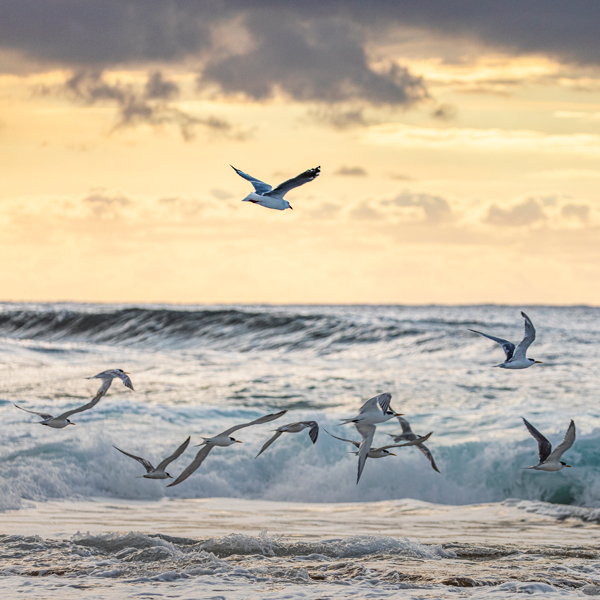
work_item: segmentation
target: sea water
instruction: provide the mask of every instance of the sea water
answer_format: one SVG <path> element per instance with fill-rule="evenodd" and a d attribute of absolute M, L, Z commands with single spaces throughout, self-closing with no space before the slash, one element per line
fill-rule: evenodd
<path fill-rule="evenodd" d="M 162 597 L 190 598 L 315 597 L 507 597 L 519 591 L 547 596 L 595 594 L 600 577 L 598 510 L 600 506 L 600 309 L 587 307 L 427 306 L 141 306 L 13 303 L 0 305 L 0 518 L 6 535 L 0 539 L 0 587 L 42 598 L 87 590 L 85 598 Z M 434 432 L 427 443 L 442 473 L 436 473 L 416 448 L 396 449 L 396 457 L 368 461 L 358 486 L 354 448 L 326 434 L 360 440 L 353 426 L 339 426 L 340 420 L 355 414 L 365 399 L 390 391 L 393 409 L 404 414 L 418 435 Z M 164 482 L 141 479 L 143 466 L 113 449 L 113 445 L 158 464 L 191 434 L 193 445 L 232 426 L 284 408 L 289 412 L 277 422 L 240 430 L 233 435 L 244 443 L 213 450 L 201 467 L 183 484 L 167 489 Z M 12 406 L 56 414 L 88 402 L 100 383 L 84 378 L 115 366 L 131 373 L 135 393 L 116 381 L 95 409 L 71 417 L 77 426 L 56 430 L 35 424 L 39 419 Z M 520 419 L 525 417 L 556 445 L 574 419 L 578 438 L 563 460 L 574 467 L 551 475 L 522 469 L 537 462 L 537 446 Z M 494 368 L 505 358 L 500 346 L 468 329 L 483 331 L 518 343 L 523 335 L 523 309 L 537 327 L 537 338 L 527 354 L 544 363 L 519 372 Z M 322 429 L 314 447 L 306 432 L 282 435 L 262 456 L 254 458 L 276 425 L 315 419 Z M 456 529 L 448 515 L 460 515 L 461 506 L 480 506 L 480 534 L 465 542 L 474 528 Z M 213 512 L 202 531 L 204 500 L 231 507 L 226 526 Z M 374 445 L 385 445 L 401 429 L 395 419 L 378 427 Z M 486 519 L 499 519 L 505 514 L 507 539 L 485 536 Z M 550 536 L 554 522 L 565 530 L 546 543 L 543 535 L 519 534 L 519 519 Z M 166 470 L 176 478 L 197 451 L 192 447 Z M 335 517 L 346 506 L 356 506 L 349 521 Z M 412 528 L 415 511 L 430 515 Z M 114 501 L 119 511 L 99 510 Z M 269 515 L 281 505 L 279 522 Z M 584 549 L 572 556 L 573 544 Z"/>

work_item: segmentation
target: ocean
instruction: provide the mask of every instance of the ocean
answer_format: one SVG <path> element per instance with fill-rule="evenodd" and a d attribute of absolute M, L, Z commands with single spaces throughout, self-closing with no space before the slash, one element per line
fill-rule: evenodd
<path fill-rule="evenodd" d="M 546 598 L 600 596 L 600 418 L 598 388 L 600 377 L 600 308 L 532 306 L 205 306 L 0 303 L 0 585 L 11 597 L 63 597 L 118 598 L 506 598 L 522 592 Z M 436 473 L 416 448 L 397 448 L 395 457 L 367 461 L 360 483 L 356 484 L 357 460 L 352 447 L 326 434 L 360 440 L 353 427 L 339 421 L 354 414 L 366 399 L 384 392 L 392 393 L 392 408 L 404 414 L 418 435 L 434 432 L 427 443 L 442 473 Z M 233 425 L 284 409 L 289 412 L 276 422 L 240 430 L 233 435 L 244 443 L 213 450 L 200 468 L 182 484 L 167 489 L 164 482 L 142 479 L 143 466 L 113 449 L 113 445 L 158 463 L 191 435 L 193 446 Z M 35 424 L 39 419 L 12 406 L 57 414 L 90 401 L 100 381 L 84 379 L 110 367 L 130 371 L 135 393 L 116 381 L 95 409 L 71 417 L 77 426 L 56 430 Z M 524 416 L 556 445 L 562 439 L 571 418 L 577 423 L 577 442 L 562 458 L 574 467 L 551 474 L 522 469 L 537 463 L 537 446 L 520 419 Z M 493 368 L 504 359 L 500 346 L 468 330 L 472 328 L 517 342 L 523 337 L 523 309 L 535 324 L 538 336 L 527 355 L 544 363 L 519 372 Z M 300 420 L 317 420 L 321 430 L 314 447 L 306 432 L 282 435 L 262 456 L 254 458 L 275 427 Z M 385 445 L 401 429 L 395 419 L 378 426 L 374 445 Z M 191 447 L 167 469 L 175 477 L 191 462 L 196 450 Z"/>

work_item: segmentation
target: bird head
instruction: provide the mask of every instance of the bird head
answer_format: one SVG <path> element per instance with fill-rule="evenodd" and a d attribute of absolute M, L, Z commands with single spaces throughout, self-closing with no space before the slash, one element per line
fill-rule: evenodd
<path fill-rule="evenodd" d="M 293 208 L 290 204 L 290 203 L 286 201 L 287 206 L 285 207 L 290 209 L 293 210 Z"/>
<path fill-rule="evenodd" d="M 390 409 L 388 409 L 385 414 L 386 414 L 386 416 L 394 417 L 398 417 L 403 415 L 403 413 L 397 413 L 394 411 Z"/>
<path fill-rule="evenodd" d="M 560 461 L 564 468 L 565 467 L 572 468 L 572 466 L 565 463 L 566 462 Z"/>
<path fill-rule="evenodd" d="M 70 425 L 76 425 L 76 424 L 72 422 L 68 419 L 66 419 L 66 422 Z"/>
<path fill-rule="evenodd" d="M 237 440 L 232 437 L 229 437 L 229 438 L 232 442 L 233 443 L 244 443 L 241 441 Z"/>
<path fill-rule="evenodd" d="M 165 475 L 169 478 L 173 478 L 170 474 L 165 472 Z"/>

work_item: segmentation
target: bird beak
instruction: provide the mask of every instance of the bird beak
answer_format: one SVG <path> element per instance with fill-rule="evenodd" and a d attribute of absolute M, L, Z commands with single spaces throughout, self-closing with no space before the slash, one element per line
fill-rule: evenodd
<path fill-rule="evenodd" d="M 293 210 L 293 208 L 290 204 L 289 208 L 292 210 Z"/>
<path fill-rule="evenodd" d="M 537 361 L 537 360 L 533 363 L 536 364 L 543 364 L 543 362 L 541 361 Z"/>
<path fill-rule="evenodd" d="M 393 453 L 389 453 L 389 455 L 393 456 L 397 456 L 397 455 Z"/>
<path fill-rule="evenodd" d="M 403 416 L 403 413 L 394 413 L 395 418 L 396 417 L 401 416 Z"/>
<path fill-rule="evenodd" d="M 239 440 L 235 440 L 235 443 L 243 443 L 243 442 Z"/>
<path fill-rule="evenodd" d="M 76 423 L 71 422 L 70 425 L 76 425 Z"/>
<path fill-rule="evenodd" d="M 128 375 L 131 373 L 127 372 L 123 372 Z"/>
<path fill-rule="evenodd" d="M 571 465 L 565 465 L 565 467 L 573 468 L 572 467 Z"/>

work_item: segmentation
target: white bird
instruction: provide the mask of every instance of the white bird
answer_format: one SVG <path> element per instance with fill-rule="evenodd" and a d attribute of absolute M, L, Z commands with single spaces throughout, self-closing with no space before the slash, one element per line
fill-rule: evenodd
<path fill-rule="evenodd" d="M 367 458 L 381 458 L 389 456 L 396 456 L 396 455 L 388 451 L 388 448 L 394 448 L 417 445 L 417 446 L 428 439 L 433 434 L 431 432 L 425 436 L 415 436 L 415 439 L 402 444 L 392 444 L 377 448 L 370 448 L 367 454 Z M 336 439 L 353 444 L 357 449 L 361 447 L 361 442 L 343 438 L 336 436 L 325 430 L 328 434 Z M 354 454 L 358 454 L 358 452 L 354 452 Z"/>
<path fill-rule="evenodd" d="M 274 420 L 284 415 L 288 410 L 284 410 L 277 413 L 266 415 L 251 422 L 234 426 L 211 438 L 203 438 L 204 442 L 200 444 L 201 448 L 192 462 L 177 478 L 177 479 L 166 487 L 174 486 L 186 480 L 194 471 L 198 469 L 210 452 L 215 446 L 224 447 L 228 447 L 235 443 L 243 443 L 231 437 L 230 434 L 240 429 L 269 422 Z"/>
<path fill-rule="evenodd" d="M 412 430 L 408 421 L 399 415 L 398 420 L 402 428 L 402 434 L 387 434 L 393 438 L 394 442 L 399 442 L 405 440 L 412 441 L 417 440 L 415 445 L 429 461 L 433 469 L 439 473 L 440 472 L 431 453 L 427 447 L 422 444 L 423 438 L 419 438 Z"/>
<path fill-rule="evenodd" d="M 342 425 L 350 423 L 354 424 L 362 439 L 358 452 L 358 466 L 357 483 L 359 482 L 374 436 L 376 429 L 376 425 L 387 421 L 396 416 L 402 416 L 390 409 L 391 394 L 387 393 L 383 393 L 370 399 L 363 404 L 357 416 L 342 421 Z"/>
<path fill-rule="evenodd" d="M 250 202 L 269 208 L 277 210 L 293 209 L 289 202 L 282 198 L 289 191 L 313 180 L 320 174 L 320 166 L 315 168 L 309 169 L 299 175 L 280 184 L 273 189 L 270 185 L 255 178 L 234 167 L 231 165 L 238 175 L 250 182 L 254 185 L 255 192 L 251 193 L 242 200 Z"/>
<path fill-rule="evenodd" d="M 319 432 L 319 427 L 317 422 L 313 421 L 305 421 L 303 422 L 297 422 L 282 426 L 276 429 L 274 434 L 263 446 L 255 458 L 257 458 L 273 443 L 285 432 L 290 433 L 297 433 L 302 431 L 307 428 L 309 428 L 309 436 L 313 444 L 315 444 L 317 440 Z"/>
<path fill-rule="evenodd" d="M 566 467 L 572 467 L 559 459 L 573 445 L 576 435 L 576 427 L 572 419 L 562 442 L 552 452 L 552 444 L 540 432 L 525 419 L 523 418 L 524 423 L 531 435 L 535 438 L 538 443 L 538 453 L 539 461 L 537 465 L 526 468 L 529 469 L 551 472 L 559 471 Z"/>
<path fill-rule="evenodd" d="M 54 417 L 47 413 L 38 412 L 25 409 L 13 403 L 18 408 L 26 412 L 40 416 L 43 419 L 40 424 L 58 429 L 63 428 L 69 425 L 76 425 L 68 419 L 71 415 L 91 409 L 97 404 L 104 394 L 99 392 L 98 392 L 94 398 L 89 402 L 82 406 L 65 412 L 56 417 Z"/>
<path fill-rule="evenodd" d="M 536 364 L 541 364 L 543 362 L 526 357 L 527 350 L 536 338 L 536 332 L 534 327 L 528 316 L 524 312 L 520 312 L 525 321 L 525 334 L 523 339 L 516 347 L 513 343 L 503 339 L 471 329 L 468 329 L 492 340 L 501 345 L 507 357 L 504 362 L 494 366 L 506 369 L 524 369 Z"/>
<path fill-rule="evenodd" d="M 102 383 L 97 393 L 106 394 L 112 383 L 113 379 L 117 378 L 121 379 L 124 385 L 134 391 L 133 385 L 128 373 L 120 369 L 110 369 L 91 377 L 87 377 L 86 379 L 100 379 Z"/>
<path fill-rule="evenodd" d="M 113 446 L 117 450 L 127 456 L 134 459 L 142 464 L 146 470 L 146 474 L 140 477 L 151 479 L 165 479 L 173 477 L 164 470 L 168 465 L 179 457 L 187 448 L 190 442 L 191 437 L 188 437 L 186 441 L 177 448 L 173 454 L 166 458 L 155 467 L 148 460 L 129 453 Z"/>

